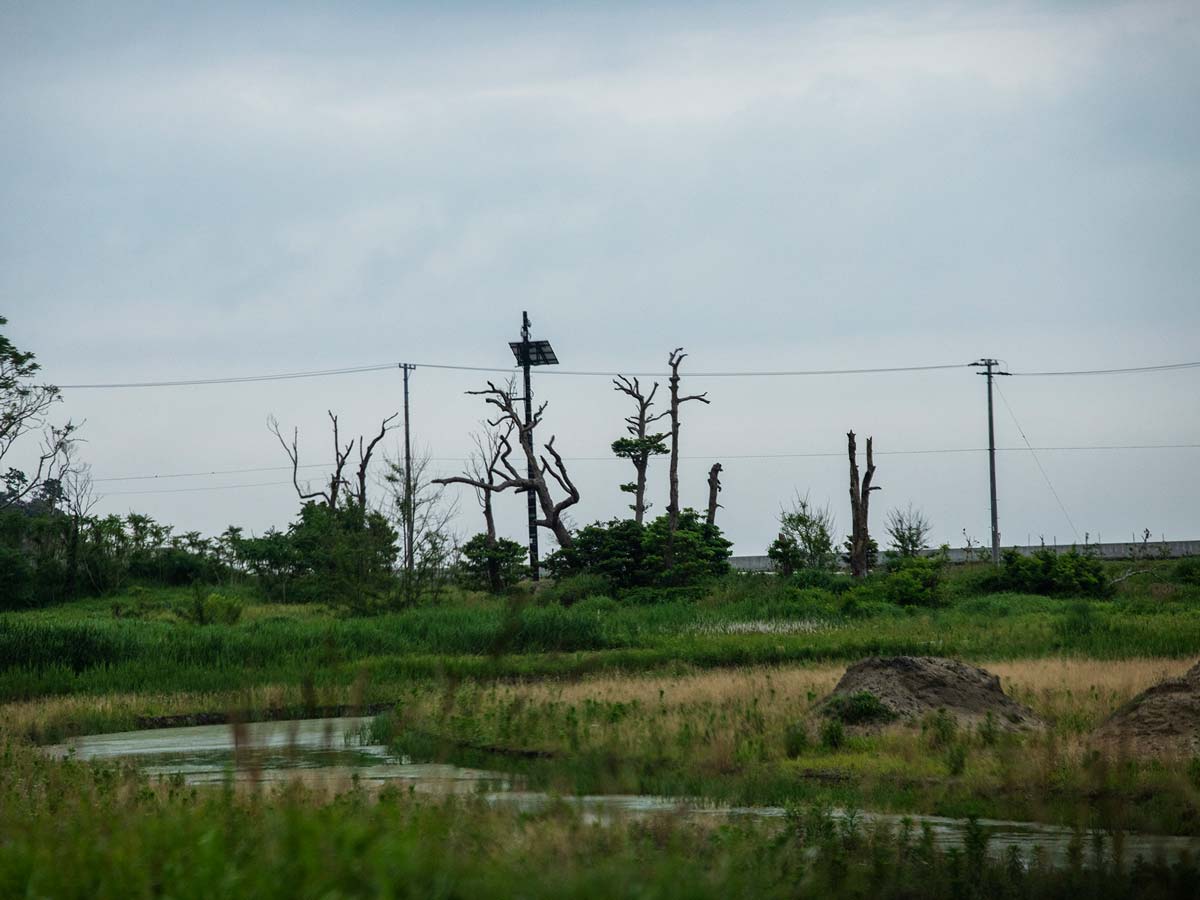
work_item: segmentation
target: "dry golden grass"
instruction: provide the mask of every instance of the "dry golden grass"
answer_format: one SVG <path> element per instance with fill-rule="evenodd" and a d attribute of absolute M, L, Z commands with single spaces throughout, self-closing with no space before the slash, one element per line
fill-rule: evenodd
<path fill-rule="evenodd" d="M 799 666 L 719 669 L 677 674 L 651 673 L 598 675 L 578 680 L 542 680 L 493 685 L 490 691 L 492 702 L 552 703 L 577 706 L 586 702 L 635 704 L 654 712 L 662 725 L 670 729 L 676 716 L 701 708 L 741 710 L 756 701 L 769 725 L 803 716 L 815 700 L 829 694 L 845 670 L 845 663 Z M 300 685 L 267 685 L 236 693 L 132 693 L 55 697 L 0 705 L 0 735 L 56 741 L 66 734 L 93 732 L 104 723 L 119 723 L 122 728 L 136 728 L 138 719 L 209 712 L 295 707 L 306 703 Z M 1053 657 L 985 664 L 985 668 L 1000 676 L 1005 690 L 1049 720 L 1074 720 L 1073 732 L 1090 728 L 1135 694 L 1164 679 L 1182 674 L 1193 664 L 1187 660 L 1148 658 L 1108 661 Z M 362 685 L 319 688 L 308 702 L 324 707 L 351 706 L 363 701 Z M 390 700 L 383 685 L 369 690 L 370 700 Z"/>

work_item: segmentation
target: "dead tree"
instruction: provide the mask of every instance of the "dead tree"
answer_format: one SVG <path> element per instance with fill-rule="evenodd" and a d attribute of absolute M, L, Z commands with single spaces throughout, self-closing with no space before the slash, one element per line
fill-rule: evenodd
<path fill-rule="evenodd" d="M 476 499 L 484 518 L 485 526 L 484 536 L 488 547 L 494 549 L 498 542 L 494 513 L 493 500 L 498 478 L 497 467 L 511 429 L 511 424 L 506 432 L 500 433 L 490 428 L 471 434 L 475 449 L 467 465 L 467 474 L 479 483 L 475 488 Z M 502 589 L 498 559 L 493 555 L 489 555 L 487 562 L 489 586 L 493 593 L 499 593 Z"/>
<path fill-rule="evenodd" d="M 643 393 L 638 379 L 619 376 L 612 381 L 616 390 L 633 398 L 637 408 L 636 413 L 625 418 L 626 427 L 630 437 L 616 440 L 611 446 L 616 456 L 630 460 L 635 468 L 636 481 L 620 485 L 621 491 L 634 494 L 634 502 L 631 506 L 636 523 L 643 524 L 645 511 L 650 507 L 645 500 L 648 463 L 653 455 L 662 455 L 668 452 L 664 442 L 667 434 L 659 433 L 648 433 L 648 425 L 669 415 L 669 410 L 652 416 L 648 413 L 659 385 L 656 381 L 647 395 Z"/>
<path fill-rule="evenodd" d="M 873 461 L 873 439 L 868 436 L 866 444 L 866 471 L 861 483 L 856 456 L 856 441 L 854 431 L 847 433 L 850 470 L 850 495 L 852 514 L 852 530 L 850 539 L 849 560 L 852 577 L 863 577 L 868 573 L 871 544 L 868 527 L 868 520 L 870 492 L 881 489 L 871 484 L 876 470 Z"/>
<path fill-rule="evenodd" d="M 679 484 L 678 473 L 680 420 L 679 411 L 681 404 L 695 399 L 708 405 L 707 392 L 696 395 L 680 396 L 679 389 L 680 376 L 678 368 L 687 355 L 682 348 L 677 348 L 669 354 L 668 364 L 672 372 L 669 379 L 670 399 L 669 415 L 671 424 L 670 439 L 669 489 L 668 520 L 668 540 L 672 539 L 678 527 L 679 511 Z"/>
<path fill-rule="evenodd" d="M 333 470 L 324 489 L 312 492 L 300 486 L 298 476 L 299 463 L 298 440 L 298 428 L 294 428 L 290 444 L 283 437 L 277 419 L 273 416 L 268 417 L 268 428 L 276 437 L 292 464 L 293 485 L 301 501 L 319 500 L 332 509 L 337 507 L 344 490 L 359 507 L 366 510 L 366 477 L 373 452 L 389 429 L 389 425 L 399 414 L 394 414 L 383 419 L 380 434 L 366 444 L 362 435 L 357 440 L 359 451 L 359 466 L 357 476 L 357 489 L 355 493 L 343 473 L 357 441 L 349 440 L 343 448 L 340 438 L 338 417 L 329 410 L 328 415 L 331 422 L 335 459 Z"/>
<path fill-rule="evenodd" d="M 495 468 L 498 480 L 490 485 L 486 479 L 465 475 L 434 479 L 437 484 L 467 484 L 479 490 L 498 492 L 509 490 L 520 492 L 534 491 L 543 515 L 534 523 L 553 532 L 561 547 L 570 547 L 573 539 L 563 516 L 565 510 L 579 502 L 580 494 L 571 479 L 560 455 L 554 448 L 555 436 L 543 446 L 550 459 L 537 453 L 533 443 L 533 432 L 542 419 L 546 404 L 539 406 L 528 423 L 524 421 L 517 409 L 512 394 L 489 381 L 486 389 L 466 393 L 485 397 L 485 402 L 499 409 L 499 415 L 488 423 L 493 428 L 508 427 L 508 432 L 499 436 L 501 448 Z M 527 472 L 523 475 L 511 462 L 512 446 L 508 436 L 515 431 L 527 465 Z M 566 494 L 557 503 L 553 498 L 547 476 Z"/>
<path fill-rule="evenodd" d="M 367 505 L 367 474 L 372 455 L 376 447 L 386 434 L 391 421 L 397 417 L 398 412 L 382 420 L 380 432 L 364 447 L 364 440 L 363 436 L 358 437 L 359 466 L 357 472 L 357 490 L 356 499 L 359 507 L 365 510 Z"/>
<path fill-rule="evenodd" d="M 706 521 L 708 525 L 715 525 L 716 510 L 722 505 L 718 503 L 718 494 L 722 489 L 719 476 L 723 466 L 717 461 L 710 469 L 708 476 L 708 487 L 709 491 Z"/>

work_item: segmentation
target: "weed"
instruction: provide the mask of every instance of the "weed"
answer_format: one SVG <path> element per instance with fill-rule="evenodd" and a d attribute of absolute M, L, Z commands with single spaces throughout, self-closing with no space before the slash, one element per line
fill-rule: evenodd
<path fill-rule="evenodd" d="M 839 719 L 829 718 L 822 724 L 820 732 L 821 744 L 826 750 L 835 751 L 840 749 L 846 744 L 846 736 L 843 724 Z"/>
<path fill-rule="evenodd" d="M 827 714 L 836 718 L 846 725 L 855 725 L 876 722 L 886 722 L 896 719 L 896 714 L 886 706 L 870 691 L 861 691 L 852 695 L 832 697 L 826 707 Z"/>

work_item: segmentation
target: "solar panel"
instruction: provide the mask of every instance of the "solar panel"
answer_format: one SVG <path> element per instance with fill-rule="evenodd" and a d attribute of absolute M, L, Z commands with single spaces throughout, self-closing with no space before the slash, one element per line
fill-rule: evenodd
<path fill-rule="evenodd" d="M 526 365 L 525 348 L 528 347 L 529 354 L 528 365 L 533 366 L 558 364 L 559 362 L 549 342 L 544 340 L 527 342 L 510 342 L 510 346 L 518 365 Z"/>

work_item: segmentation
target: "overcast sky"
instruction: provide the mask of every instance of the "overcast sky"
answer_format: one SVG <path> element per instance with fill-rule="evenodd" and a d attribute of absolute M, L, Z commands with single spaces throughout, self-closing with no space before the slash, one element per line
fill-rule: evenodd
<path fill-rule="evenodd" d="M 0 13 L 0 306 L 17 346 L 36 351 L 47 379 L 60 384 L 223 377 L 406 361 L 507 367 L 523 308 L 569 370 L 662 371 L 671 347 L 688 349 L 684 372 L 847 368 L 962 363 L 994 355 L 1016 371 L 1134 366 L 1200 359 L 1200 6 L 1145 1 L 1115 4 L 793 4 L 258 4 L 4 4 Z M 842 531 L 849 527 L 844 434 L 874 435 L 879 457 L 873 519 L 912 501 L 929 515 L 938 541 L 988 540 L 986 453 L 895 454 L 987 446 L 984 379 L 960 369 L 922 373 L 780 378 L 687 378 L 686 391 L 708 391 L 712 405 L 683 408 L 683 501 L 702 507 L 708 466 L 724 463 L 721 523 L 742 554 L 764 552 L 781 506 L 797 491 L 832 506 Z M 98 479 L 277 466 L 287 461 L 264 425 L 269 414 L 300 430 L 302 463 L 331 459 L 325 410 L 339 412 L 344 433 L 370 432 L 402 403 L 399 371 L 245 385 L 67 391 L 57 416 L 86 420 L 84 453 Z M 1147 450 L 1045 450 L 1039 457 L 1064 513 L 1027 449 L 998 455 L 1003 542 L 1125 538 L 1147 527 L 1170 538 L 1200 538 L 1200 448 Z M 1200 443 L 1200 369 L 1125 376 L 1003 379 L 1003 394 L 1034 447 Z M 284 471 L 100 482 L 102 512 L 144 511 L 183 530 L 285 526 L 298 506 Z M 576 524 L 623 514 L 629 465 L 606 457 L 628 409 L 604 378 L 539 374 L 534 387 L 583 495 Z M 443 473 L 456 471 L 485 409 L 465 394 L 487 375 L 422 368 L 413 373 L 413 428 Z M 1025 446 L 1006 406 L 997 402 L 998 445 Z M 502 501 L 504 531 L 522 539 L 523 497 Z M 665 507 L 666 463 L 651 467 L 653 513 Z M 473 534 L 482 522 L 465 493 L 458 531 Z"/>

